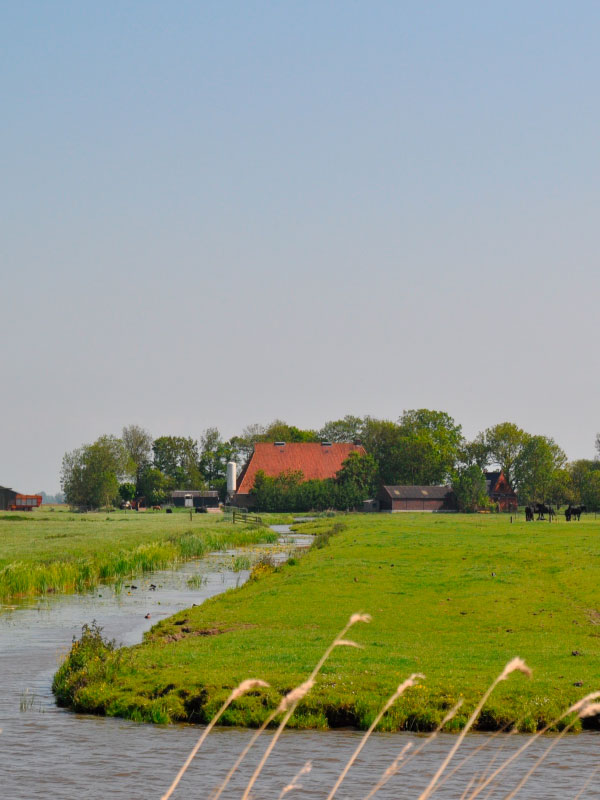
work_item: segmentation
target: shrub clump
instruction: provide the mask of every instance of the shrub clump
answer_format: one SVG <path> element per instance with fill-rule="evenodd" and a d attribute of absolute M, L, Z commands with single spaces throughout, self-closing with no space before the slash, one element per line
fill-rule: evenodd
<path fill-rule="evenodd" d="M 113 665 L 116 646 L 115 640 L 108 640 L 102 634 L 103 629 L 94 621 L 89 625 L 84 623 L 80 639 L 73 638 L 71 649 L 66 658 L 56 673 L 53 680 L 52 689 L 59 705 L 71 707 L 78 711 L 78 696 L 91 682 L 95 683 L 109 678 L 108 670 L 109 664 Z M 86 711 L 90 705 L 86 703 Z"/>
<path fill-rule="evenodd" d="M 252 569 L 249 579 L 251 581 L 255 581 L 265 577 L 271 574 L 277 570 L 277 568 L 273 559 L 269 554 L 263 554 L 255 563 Z"/>

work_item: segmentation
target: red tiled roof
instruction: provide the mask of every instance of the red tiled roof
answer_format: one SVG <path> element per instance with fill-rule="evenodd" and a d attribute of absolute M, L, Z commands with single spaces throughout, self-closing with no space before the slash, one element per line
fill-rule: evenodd
<path fill-rule="evenodd" d="M 271 443 L 256 443 L 254 451 L 240 478 L 240 483 L 237 490 L 237 494 L 248 494 L 253 486 L 256 473 L 261 469 L 267 476 L 275 477 L 284 472 L 302 470 L 305 480 L 334 478 L 337 472 L 341 469 L 343 461 L 353 452 L 365 454 L 364 447 L 350 443 L 334 443 L 326 445 L 319 443 L 286 443 L 282 445 Z"/>

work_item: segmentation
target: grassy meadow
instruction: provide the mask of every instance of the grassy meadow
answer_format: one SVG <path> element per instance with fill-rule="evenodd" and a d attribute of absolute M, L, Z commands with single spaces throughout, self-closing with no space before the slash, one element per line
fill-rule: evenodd
<path fill-rule="evenodd" d="M 381 730 L 431 730 L 461 696 L 465 703 L 448 729 L 461 728 L 480 696 L 510 658 L 519 655 L 534 669 L 531 680 L 517 673 L 498 686 L 479 717 L 478 728 L 493 730 L 514 722 L 520 731 L 532 731 L 556 718 L 571 702 L 600 687 L 600 523 L 589 517 L 579 523 L 514 522 L 506 515 L 345 515 L 301 525 L 317 537 L 311 551 L 276 570 L 262 567 L 256 580 L 154 625 L 141 645 L 112 651 L 91 637 L 76 647 L 54 680 L 59 702 L 80 710 L 158 722 L 180 721 L 204 722 L 211 718 L 230 690 L 245 678 L 263 678 L 272 688 L 243 696 L 223 715 L 224 724 L 258 726 L 283 694 L 303 681 L 353 612 L 371 613 L 372 623 L 355 625 L 347 636 L 365 648 L 337 647 L 325 664 L 313 689 L 301 702 L 290 723 L 297 727 L 368 726 L 385 700 L 412 671 L 427 676 L 394 705 L 381 722 Z"/>
<path fill-rule="evenodd" d="M 230 523 L 220 515 L 206 514 L 172 513 L 150 512 L 72 513 L 65 510 L 47 511 L 42 508 L 34 512 L 0 512 L 0 600 L 4 601 L 56 592 L 85 591 L 101 583 L 114 583 L 145 571 L 164 568 L 190 558 L 200 557 L 208 552 L 229 547 L 276 540 L 276 536 L 268 529 Z"/>

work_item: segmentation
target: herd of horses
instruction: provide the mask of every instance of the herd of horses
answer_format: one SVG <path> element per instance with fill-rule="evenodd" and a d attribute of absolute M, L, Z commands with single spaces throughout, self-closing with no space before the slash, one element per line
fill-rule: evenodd
<path fill-rule="evenodd" d="M 556 514 L 555 508 L 542 503 L 536 503 L 525 507 L 525 516 L 527 522 L 534 521 L 536 513 L 538 520 L 545 520 L 547 514 L 550 521 Z M 569 505 L 565 510 L 565 518 L 567 522 L 575 520 L 579 521 L 582 513 L 587 511 L 586 506 L 582 505 L 575 506 Z"/>

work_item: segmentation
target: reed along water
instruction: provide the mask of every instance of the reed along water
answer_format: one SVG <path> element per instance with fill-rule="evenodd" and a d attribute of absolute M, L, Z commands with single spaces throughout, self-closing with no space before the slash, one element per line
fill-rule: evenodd
<path fill-rule="evenodd" d="M 123 588 L 119 594 L 104 586 L 87 595 L 63 595 L 1 609 L 0 621 L 0 797 L 26 799 L 51 797 L 58 800 L 114 798 L 148 800 L 161 797 L 200 734 L 199 727 L 180 725 L 162 727 L 76 714 L 56 707 L 50 687 L 54 671 L 83 624 L 96 620 L 106 635 L 124 644 L 135 644 L 157 620 L 244 582 L 249 573 L 230 571 L 231 552 L 188 563 L 178 570 L 149 574 L 133 581 L 137 589 Z M 302 786 L 291 793 L 289 798 L 325 798 L 362 735 L 359 731 L 331 731 L 290 731 L 283 734 L 253 791 L 253 798 L 275 799 L 309 759 L 313 769 L 299 780 Z M 587 733 L 563 738 L 541 767 L 517 795 L 533 800 L 574 797 L 599 762 L 600 733 Z M 176 791 L 174 798 L 209 798 L 253 732 L 221 727 L 212 732 Z M 472 752 L 476 755 L 435 792 L 436 799 L 459 798 L 470 780 L 496 766 L 525 742 L 525 736 L 469 735 L 450 768 Z M 403 733 L 373 735 L 339 790 L 337 798 L 364 798 L 407 741 L 418 747 L 423 738 Z M 376 797 L 383 798 L 417 798 L 456 737 L 444 734 L 401 770 Z M 507 794 L 553 741 L 551 736 L 539 740 L 503 774 L 490 797 L 501 798 Z M 239 798 L 272 732 L 267 732 L 222 796 Z M 600 798 L 600 780 L 593 780 L 583 797 Z"/>

